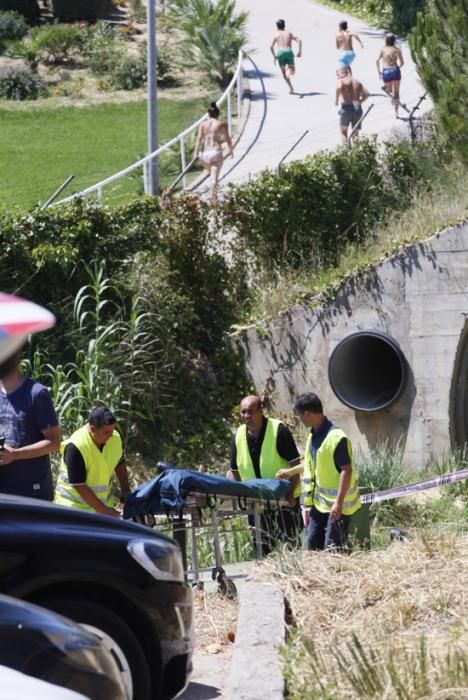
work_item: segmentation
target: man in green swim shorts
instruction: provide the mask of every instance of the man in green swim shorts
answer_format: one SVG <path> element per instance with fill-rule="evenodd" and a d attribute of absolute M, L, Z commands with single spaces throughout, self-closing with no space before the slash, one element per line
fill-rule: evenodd
<path fill-rule="evenodd" d="M 292 48 L 292 42 L 296 41 L 298 44 L 297 58 L 301 57 L 302 45 L 302 41 L 291 33 L 285 29 L 285 21 L 281 19 L 276 22 L 278 31 L 274 38 L 270 48 L 274 59 L 274 64 L 278 61 L 282 74 L 289 88 L 290 95 L 295 93 L 291 81 L 291 77 L 295 72 L 294 54 Z"/>

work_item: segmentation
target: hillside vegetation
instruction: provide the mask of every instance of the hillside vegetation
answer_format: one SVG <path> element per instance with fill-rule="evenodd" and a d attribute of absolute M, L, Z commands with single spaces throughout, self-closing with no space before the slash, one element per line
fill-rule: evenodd
<path fill-rule="evenodd" d="M 226 348 L 223 340 L 230 329 L 252 317 L 277 310 L 302 295 L 317 292 L 322 284 L 339 283 L 342 276 L 417 238 L 432 234 L 435 228 L 466 214 L 466 187 L 463 167 L 455 160 L 444 166 L 447 154 L 431 142 L 413 149 L 406 143 L 391 143 L 383 151 L 372 141 L 363 141 L 358 148 L 324 152 L 284 168 L 279 175 L 267 172 L 247 185 L 231 186 L 218 206 L 212 209 L 196 196 L 177 197 L 163 205 L 157 200 L 143 197 L 124 207 L 109 208 L 81 202 L 20 216 L 5 212 L 0 217 L 0 259 L 3 290 L 20 293 L 52 309 L 58 316 L 57 330 L 36 336 L 29 352 L 30 371 L 51 387 L 65 434 L 82 422 L 90 406 L 98 400 L 107 402 L 119 417 L 129 454 L 141 454 L 148 465 L 162 458 L 208 469 L 217 469 L 229 450 L 229 422 L 241 394 L 249 388 L 238 361 Z M 421 217 L 416 206 L 431 200 L 432 218 Z M 380 238 L 380 226 L 390 220 L 393 233 Z M 412 210 L 418 226 L 408 227 Z"/>

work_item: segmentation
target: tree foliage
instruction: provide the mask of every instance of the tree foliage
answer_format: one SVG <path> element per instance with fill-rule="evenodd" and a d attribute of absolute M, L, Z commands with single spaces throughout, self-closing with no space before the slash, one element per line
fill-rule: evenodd
<path fill-rule="evenodd" d="M 434 102 L 439 123 L 445 139 L 458 149 L 466 160 L 468 156 L 467 112 L 468 108 L 468 0 L 430 0 L 427 11 L 418 15 L 417 23 L 410 37 L 411 50 L 421 78 Z"/>
<path fill-rule="evenodd" d="M 236 13 L 235 0 L 172 0 L 170 6 L 171 15 L 176 26 L 182 33 L 184 37 L 183 57 L 186 65 L 200 70 L 222 87 L 228 84 L 233 74 L 233 69 L 237 62 L 239 50 L 246 46 L 247 40 L 246 28 L 248 13 L 244 12 Z"/>

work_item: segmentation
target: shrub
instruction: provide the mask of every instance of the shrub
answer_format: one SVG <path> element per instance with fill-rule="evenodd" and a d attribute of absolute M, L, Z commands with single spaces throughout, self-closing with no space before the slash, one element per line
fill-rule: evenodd
<path fill-rule="evenodd" d="M 142 55 L 138 57 L 124 56 L 118 63 L 111 72 L 111 83 L 116 89 L 131 90 L 142 87 L 146 84 L 147 76 L 147 65 L 145 57 Z"/>
<path fill-rule="evenodd" d="M 0 51 L 2 51 L 6 42 L 11 41 L 18 40 L 24 37 L 27 33 L 28 27 L 23 17 L 15 11 L 0 11 Z"/>
<path fill-rule="evenodd" d="M 172 0 L 170 8 L 174 21 L 184 36 L 184 42 L 182 50 L 185 65 L 201 70 L 220 86 L 225 87 L 229 82 L 238 59 L 239 50 L 245 47 L 247 40 L 246 30 L 248 13 L 244 12 L 236 13 L 235 0 Z"/>
<path fill-rule="evenodd" d="M 54 63 L 56 64 L 71 60 L 76 53 L 83 47 L 84 39 L 84 33 L 77 27 L 72 25 L 62 24 L 56 24 L 34 28 L 31 32 L 31 41 L 44 62 Z"/>
<path fill-rule="evenodd" d="M 27 39 L 22 40 L 18 40 L 10 42 L 5 52 L 7 56 L 14 58 L 20 58 L 26 63 L 31 70 L 36 71 L 40 60 L 40 52 L 34 43 Z"/>
<path fill-rule="evenodd" d="M 119 61 L 121 54 L 121 49 L 116 42 L 111 42 L 103 40 L 94 41 L 94 42 L 87 47 L 84 53 L 86 64 L 94 75 L 102 76 L 112 72 Z"/>
<path fill-rule="evenodd" d="M 171 82 L 173 78 L 171 74 L 172 68 L 171 52 L 170 49 L 166 43 L 159 43 L 157 50 L 157 79 L 159 83 L 166 83 Z"/>
<path fill-rule="evenodd" d="M 387 210 L 394 208 L 401 211 L 410 201 L 412 189 L 430 175 L 423 167 L 419 167 L 417 151 L 408 147 L 406 143 L 389 145 L 381 151 L 374 140 L 363 140 L 351 149 L 346 147 L 330 152 L 324 151 L 286 166 L 278 173 L 265 171 L 251 182 L 230 186 L 218 210 L 221 227 L 232 240 L 234 234 L 267 270 L 286 263 L 296 268 L 309 267 L 312 254 L 316 270 L 337 264 L 349 244 L 359 243 L 372 236 L 375 225 L 383 219 Z M 421 148 L 422 153 L 427 150 L 435 160 L 437 155 L 429 144 Z"/>
<path fill-rule="evenodd" d="M 14 66 L 6 69 L 0 73 L 0 97 L 4 99 L 21 100 L 26 100 L 37 99 L 40 95 L 45 93 L 46 86 L 43 80 L 29 67 L 18 67 Z"/>

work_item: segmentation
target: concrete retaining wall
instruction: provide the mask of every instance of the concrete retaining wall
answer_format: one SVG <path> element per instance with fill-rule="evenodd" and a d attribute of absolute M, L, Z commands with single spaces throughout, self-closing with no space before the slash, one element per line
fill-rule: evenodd
<path fill-rule="evenodd" d="M 347 431 L 355 445 L 365 450 L 386 438 L 392 442 L 401 441 L 406 463 L 421 467 L 431 453 L 441 454 L 455 442 L 464 442 L 468 431 L 465 413 L 465 389 L 468 377 L 468 341 L 465 348 L 465 333 L 468 315 L 468 222 L 447 229 L 424 242 L 410 247 L 377 265 L 371 272 L 345 283 L 338 295 L 332 302 L 314 307 L 310 304 L 299 304 L 258 328 L 252 326 L 231 335 L 232 343 L 244 357 L 246 369 L 251 376 L 259 394 L 267 394 L 273 415 L 289 415 L 294 397 L 305 391 L 315 391 L 322 399 L 327 415 Z M 395 338 L 404 353 L 410 369 L 406 390 L 395 403 L 386 409 L 372 413 L 350 410 L 335 397 L 328 382 L 328 360 L 332 351 L 341 340 L 353 331 L 378 329 Z"/>

